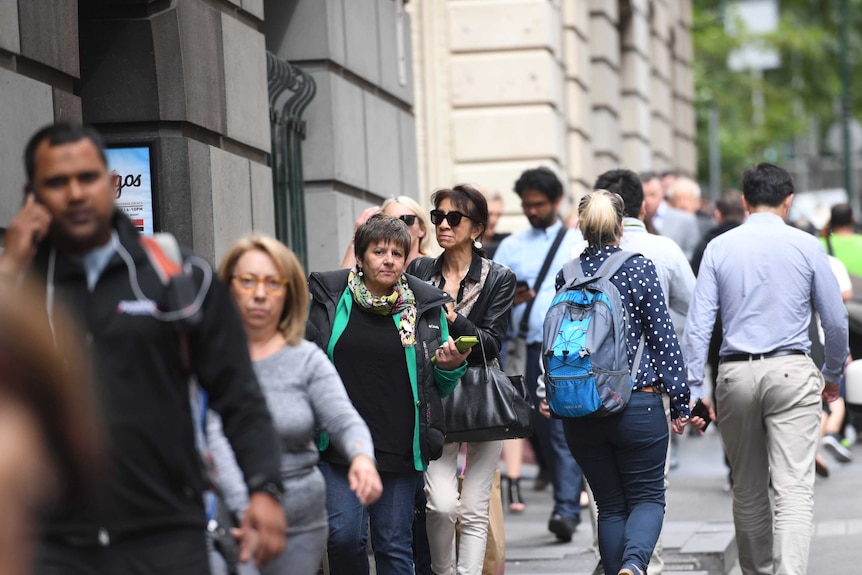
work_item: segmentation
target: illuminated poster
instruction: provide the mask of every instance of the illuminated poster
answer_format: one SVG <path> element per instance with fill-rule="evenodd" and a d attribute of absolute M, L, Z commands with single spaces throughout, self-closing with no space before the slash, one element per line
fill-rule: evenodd
<path fill-rule="evenodd" d="M 154 234 L 153 195 L 151 176 L 150 147 L 133 147 L 114 147 L 106 149 L 109 170 L 118 174 L 118 185 L 115 191 L 116 197 L 116 206 L 127 214 L 141 234 L 150 235 Z"/>

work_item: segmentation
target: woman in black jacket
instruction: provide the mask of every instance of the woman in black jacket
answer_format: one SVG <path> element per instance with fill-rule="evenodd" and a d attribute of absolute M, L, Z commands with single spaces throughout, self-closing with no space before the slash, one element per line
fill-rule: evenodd
<path fill-rule="evenodd" d="M 438 190 L 432 197 L 435 207 L 430 214 L 438 242 L 445 251 L 437 258 L 418 258 L 408 267 L 408 273 L 424 279 L 452 296 L 455 301 L 446 304 L 445 316 L 452 337 L 478 336 L 480 340 L 468 357 L 469 365 L 483 365 L 483 353 L 488 362 L 497 362 L 514 295 L 516 280 L 512 270 L 483 257 L 480 240 L 487 225 L 488 211 L 486 200 L 479 191 L 468 185 L 459 185 L 449 189 Z M 459 497 L 457 478 L 458 443 L 446 443 L 441 459 L 431 462 L 425 475 L 426 493 L 428 497 L 427 524 L 433 571 L 438 575 L 463 574 L 481 574 L 487 538 L 488 509 L 493 479 L 500 458 L 502 440 L 468 444 L 466 469 Z M 456 519 L 461 521 L 460 543 L 457 552 L 457 566 L 452 564 Z"/>
<path fill-rule="evenodd" d="M 347 461 L 327 447 L 328 438 L 323 436 L 319 446 L 324 449 L 319 466 L 326 480 L 329 533 L 327 551 L 331 573 L 342 575 L 368 574 L 367 542 L 369 521 L 378 575 L 413 575 L 412 532 L 416 486 L 429 461 L 439 456 L 444 441 L 440 398 L 450 393 L 466 370 L 466 353 L 458 352 L 448 332 L 442 306 L 452 298 L 436 288 L 403 273 L 412 238 L 404 221 L 378 213 L 357 228 L 354 240 L 356 265 L 354 269 L 312 273 L 308 279 L 312 301 L 305 335 L 325 351 L 341 377 L 351 401 L 371 431 L 377 465 L 383 484 L 383 494 L 376 503 L 364 508 L 350 489 Z"/>

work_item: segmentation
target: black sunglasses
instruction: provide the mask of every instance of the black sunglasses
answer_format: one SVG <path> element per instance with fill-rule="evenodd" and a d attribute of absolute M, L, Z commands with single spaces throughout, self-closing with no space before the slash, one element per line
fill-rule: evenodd
<path fill-rule="evenodd" d="M 412 214 L 404 214 L 406 215 L 401 215 L 397 218 L 403 221 L 404 221 L 407 226 L 410 227 L 415 223 L 416 219 L 419 216 Z"/>
<path fill-rule="evenodd" d="M 430 212 L 430 220 L 435 226 L 441 224 L 445 219 L 451 227 L 455 227 L 459 225 L 463 218 L 472 219 L 468 216 L 458 211 L 451 211 L 447 213 L 442 212 L 441 210 L 435 209 Z"/>

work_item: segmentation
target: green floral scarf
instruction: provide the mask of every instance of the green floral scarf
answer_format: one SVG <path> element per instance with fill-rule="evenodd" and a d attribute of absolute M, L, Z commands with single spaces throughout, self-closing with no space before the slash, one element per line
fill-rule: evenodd
<path fill-rule="evenodd" d="M 415 343 L 416 306 L 414 294 L 408 285 L 406 277 L 402 274 L 395 286 L 393 293 L 387 296 L 373 296 L 366 286 L 364 278 L 358 275 L 354 269 L 349 272 L 347 285 L 353 297 L 354 302 L 367 311 L 381 315 L 393 315 L 400 312 L 400 322 L 399 333 L 403 347 L 412 347 Z"/>

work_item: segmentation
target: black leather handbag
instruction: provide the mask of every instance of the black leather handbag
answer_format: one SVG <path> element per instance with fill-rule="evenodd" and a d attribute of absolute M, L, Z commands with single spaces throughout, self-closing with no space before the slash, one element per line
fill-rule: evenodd
<path fill-rule="evenodd" d="M 443 409 L 445 417 L 446 442 L 476 442 L 528 437 L 533 434 L 535 411 L 531 398 L 522 375 L 508 376 L 499 368 L 488 363 L 481 337 L 479 341 L 483 358 L 483 366 L 470 366 L 450 395 L 443 399 Z"/>

